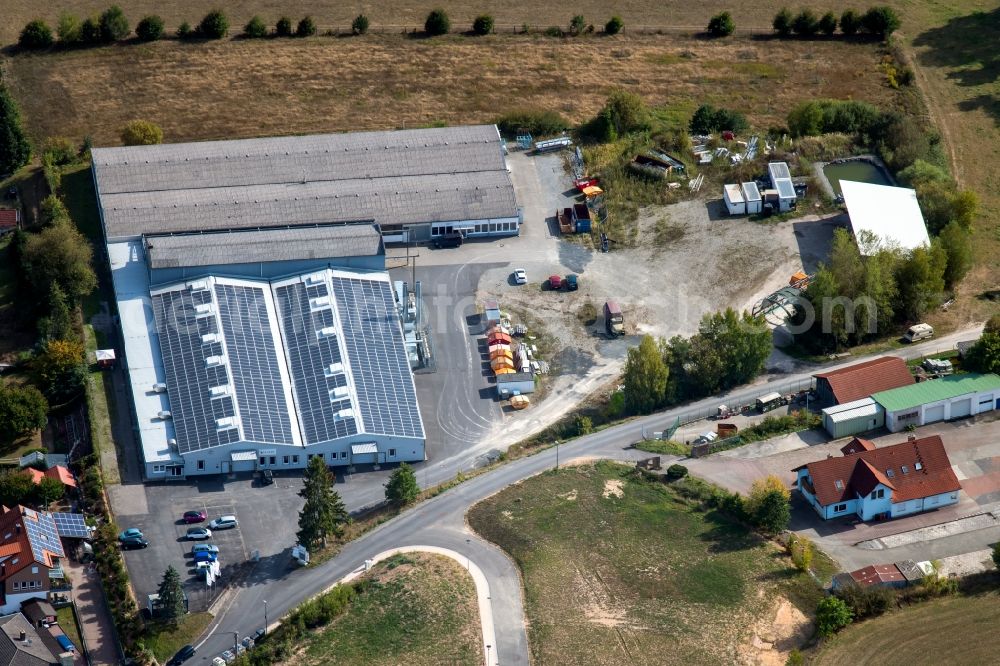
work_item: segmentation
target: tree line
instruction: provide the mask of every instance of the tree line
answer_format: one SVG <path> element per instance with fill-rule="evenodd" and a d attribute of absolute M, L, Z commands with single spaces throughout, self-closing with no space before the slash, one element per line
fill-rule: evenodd
<path fill-rule="evenodd" d="M 748 382 L 762 371 L 772 348 L 771 332 L 761 317 L 754 318 L 745 312 L 741 315 L 730 307 L 723 312 L 704 315 L 697 333 L 689 338 L 678 336 L 657 340 L 646 334 L 637 346 L 629 349 L 622 374 L 624 409 L 628 414 L 646 414 L 669 405 L 717 393 Z"/>
<path fill-rule="evenodd" d="M 82 19 L 68 12 L 61 13 L 54 31 L 42 18 L 33 19 L 24 26 L 19 35 L 18 46 L 25 50 L 49 49 L 55 45 L 66 47 L 98 46 L 123 41 L 132 34 L 130 24 L 121 7 L 113 5 L 101 13 Z M 270 37 L 309 37 L 318 34 L 318 27 L 312 16 L 307 15 L 295 23 L 287 16 L 280 17 L 272 28 L 258 15 L 254 15 L 242 28 L 241 36 L 256 39 Z M 195 27 L 187 22 L 180 23 L 174 34 L 178 39 L 221 39 L 229 35 L 230 21 L 223 11 L 217 9 L 208 12 Z M 143 17 L 135 26 L 136 40 L 143 42 L 153 42 L 167 37 L 165 22 L 159 15 L 152 14 Z M 426 16 L 424 30 L 428 36 L 440 36 L 452 32 L 452 23 L 445 9 L 434 9 Z M 566 30 L 554 26 L 545 30 L 545 34 L 557 36 L 574 36 L 595 32 L 594 24 L 588 24 L 583 15 L 573 15 Z M 483 36 L 494 33 L 495 21 L 491 14 L 481 14 L 474 19 L 471 26 L 471 34 Z M 371 25 L 369 17 L 362 12 L 351 21 L 351 32 L 355 35 L 366 35 Z M 604 24 L 603 33 L 610 35 L 619 34 L 625 26 L 622 17 L 614 15 Z M 522 32 L 529 32 L 529 27 L 525 24 Z"/>
<path fill-rule="evenodd" d="M 833 36 L 839 28 L 842 35 L 850 37 L 860 34 L 882 39 L 886 39 L 900 27 L 901 22 L 896 11 L 889 6 L 873 6 L 863 14 L 848 8 L 838 18 L 831 10 L 818 17 L 814 10 L 805 7 L 796 15 L 785 6 L 773 17 L 772 26 L 777 36 L 785 38 L 795 36 L 806 38 L 818 35 Z"/>

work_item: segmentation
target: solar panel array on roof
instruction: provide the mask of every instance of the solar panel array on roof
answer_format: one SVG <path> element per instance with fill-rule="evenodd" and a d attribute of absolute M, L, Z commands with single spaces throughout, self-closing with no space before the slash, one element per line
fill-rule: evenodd
<path fill-rule="evenodd" d="M 401 332 L 390 285 L 385 281 L 333 277 L 332 281 L 354 383 L 359 399 L 364 432 L 407 437 L 423 438 L 424 434 L 418 410 L 414 386 L 408 360 L 403 347 L 399 343 Z"/>
<path fill-rule="evenodd" d="M 332 307 L 325 273 L 320 273 L 307 284 L 296 282 L 275 289 L 285 344 L 286 354 L 292 375 L 298 413 L 304 441 L 310 444 L 352 435 L 358 432 L 340 348 L 342 333 L 338 326 Z"/>
<path fill-rule="evenodd" d="M 90 528 L 86 524 L 84 514 L 65 512 L 57 512 L 52 515 L 58 535 L 65 538 L 90 538 L 91 534 Z"/>
<path fill-rule="evenodd" d="M 292 442 L 291 424 L 284 398 L 283 387 L 263 288 L 217 283 L 215 289 L 219 315 L 224 333 L 243 433 L 243 439 L 256 442 L 273 443 Z"/>
<path fill-rule="evenodd" d="M 25 508 L 22 519 L 23 526 L 27 534 L 33 557 L 38 561 L 42 562 L 46 561 L 42 550 L 46 550 L 58 557 L 65 557 L 61 542 L 57 531 L 55 522 L 50 514 L 39 512 Z"/>
<path fill-rule="evenodd" d="M 182 288 L 152 294 L 152 302 L 172 411 L 171 415 L 180 452 L 184 453 L 239 441 L 239 428 L 220 428 L 219 421 L 235 422 L 236 406 L 232 393 L 212 392 L 213 388 L 227 387 L 231 385 L 227 364 L 224 359 L 224 349 L 211 291 L 204 289 L 186 289 Z"/>

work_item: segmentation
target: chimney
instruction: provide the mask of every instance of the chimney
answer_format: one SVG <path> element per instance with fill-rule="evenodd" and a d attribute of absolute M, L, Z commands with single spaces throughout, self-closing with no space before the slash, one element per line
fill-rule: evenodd
<path fill-rule="evenodd" d="M 24 641 L 26 640 L 26 632 L 22 630 L 19 634 L 19 640 L 23 642 Z"/>

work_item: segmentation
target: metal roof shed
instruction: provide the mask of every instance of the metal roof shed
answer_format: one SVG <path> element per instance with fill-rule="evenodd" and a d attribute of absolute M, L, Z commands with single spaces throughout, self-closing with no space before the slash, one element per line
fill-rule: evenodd
<path fill-rule="evenodd" d="M 835 439 L 852 435 L 882 427 L 885 421 L 885 410 L 871 398 L 866 398 L 824 409 L 822 413 L 823 425 L 831 437 Z"/>
<path fill-rule="evenodd" d="M 892 432 L 897 432 L 912 424 L 916 426 L 975 415 L 1000 407 L 1000 376 L 993 374 L 967 374 L 944 377 L 873 394 L 872 398 L 885 408 L 886 416 L 885 426 Z"/>
<path fill-rule="evenodd" d="M 929 246 L 930 242 L 926 226 L 917 199 L 916 192 L 912 189 L 848 181 L 841 181 L 841 188 L 848 211 L 852 230 L 857 240 L 862 255 L 869 256 L 875 253 L 884 245 L 897 246 L 905 250 L 911 250 L 921 246 Z M 875 236 L 871 243 L 865 236 Z"/>

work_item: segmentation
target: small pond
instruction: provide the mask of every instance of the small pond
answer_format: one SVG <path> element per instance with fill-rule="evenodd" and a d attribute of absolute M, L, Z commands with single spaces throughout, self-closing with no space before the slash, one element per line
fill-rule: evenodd
<path fill-rule="evenodd" d="M 842 195 L 840 181 L 844 180 L 891 186 L 895 184 L 881 168 L 866 160 L 850 160 L 838 163 L 831 163 L 824 166 L 823 170 L 833 189 L 835 195 Z"/>

